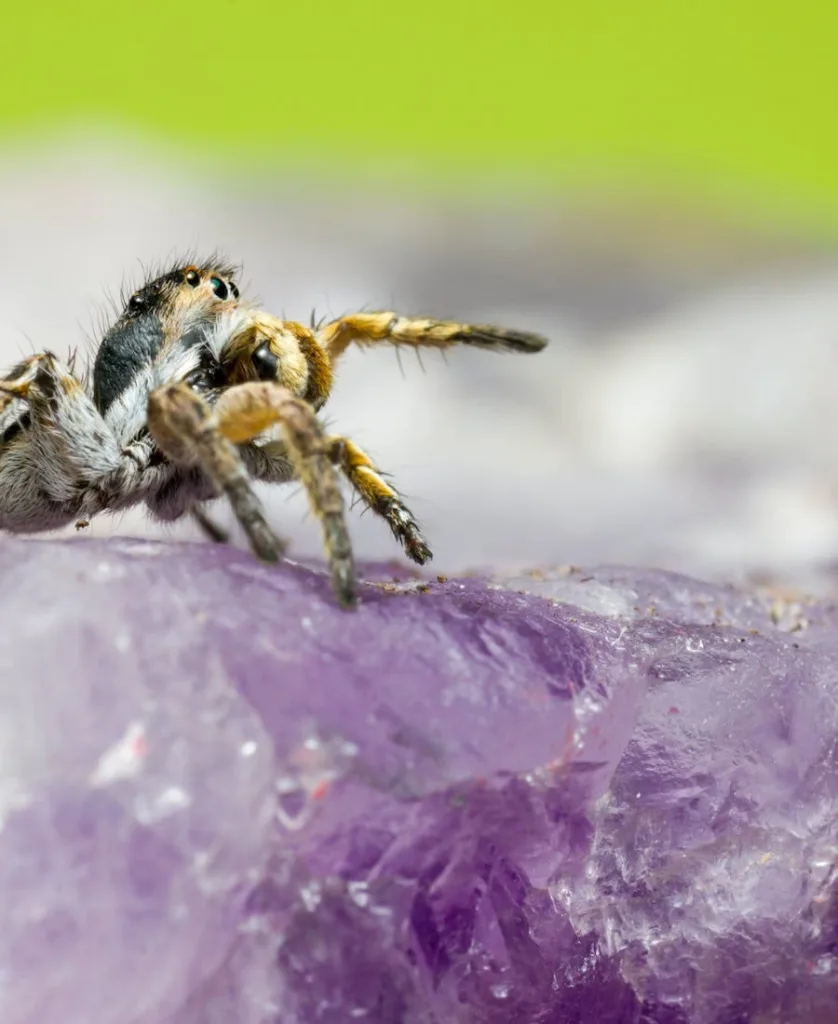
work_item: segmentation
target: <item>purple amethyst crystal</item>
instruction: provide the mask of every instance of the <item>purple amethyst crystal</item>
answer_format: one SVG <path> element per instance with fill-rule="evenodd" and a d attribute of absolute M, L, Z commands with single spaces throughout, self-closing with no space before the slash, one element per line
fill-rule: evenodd
<path fill-rule="evenodd" d="M 5 1024 L 400 1024 L 640 1024 L 838 1022 L 838 774 L 838 614 L 830 604 L 733 590 L 661 573 L 608 570 L 426 583 L 371 567 L 357 613 L 338 610 L 321 572 L 291 563 L 269 568 L 232 549 L 127 541 L 3 541 L 0 751 L 0 1020 Z"/>

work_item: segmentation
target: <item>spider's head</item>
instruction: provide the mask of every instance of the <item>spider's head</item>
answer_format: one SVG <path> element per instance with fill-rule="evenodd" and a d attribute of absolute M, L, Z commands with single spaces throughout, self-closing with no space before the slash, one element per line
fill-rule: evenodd
<path fill-rule="evenodd" d="M 239 290 L 233 278 L 234 272 L 232 267 L 206 263 L 200 266 L 192 264 L 174 269 L 148 282 L 130 296 L 121 319 L 130 320 L 151 314 L 174 315 L 178 310 L 193 310 L 211 315 L 235 304 L 239 298 Z"/>
<path fill-rule="evenodd" d="M 215 259 L 204 263 L 179 265 L 148 281 L 129 297 L 119 318 L 106 334 L 98 350 L 93 371 L 94 402 L 103 414 L 130 386 L 139 373 L 155 360 L 169 342 L 184 348 L 202 345 L 206 337 L 206 328 L 226 313 L 234 313 L 240 299 L 233 268 Z"/>

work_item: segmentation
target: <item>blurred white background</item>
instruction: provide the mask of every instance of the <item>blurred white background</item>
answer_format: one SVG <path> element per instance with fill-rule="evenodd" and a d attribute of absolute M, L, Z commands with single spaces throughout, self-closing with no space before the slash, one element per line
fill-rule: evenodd
<path fill-rule="evenodd" d="M 552 343 L 545 355 L 518 358 L 464 350 L 416 359 L 386 348 L 348 354 L 325 415 L 331 427 L 354 438 L 390 473 L 426 528 L 439 573 L 479 567 L 640 562 L 730 578 L 765 572 L 797 576 L 833 562 L 838 552 L 838 405 L 838 258 L 813 242 L 660 201 L 544 205 L 495 198 L 485 190 L 471 199 L 412 198 L 305 182 L 208 177 L 162 153 L 152 159 L 147 145 L 105 146 L 87 138 L 0 157 L 0 363 L 9 364 L 34 349 L 89 350 L 112 310 L 106 299 L 141 281 L 142 267 L 190 250 L 224 252 L 244 266 L 242 285 L 271 311 L 307 321 L 311 313 L 334 315 L 366 307 L 492 322 L 544 332 Z M 292 556 L 319 553 L 319 537 L 294 486 L 262 490 L 279 530 L 292 539 Z M 350 522 L 358 556 L 390 559 L 399 553 L 384 525 L 355 509 Z M 189 524 L 163 529 L 138 512 L 95 521 L 89 532 L 194 536 Z"/>

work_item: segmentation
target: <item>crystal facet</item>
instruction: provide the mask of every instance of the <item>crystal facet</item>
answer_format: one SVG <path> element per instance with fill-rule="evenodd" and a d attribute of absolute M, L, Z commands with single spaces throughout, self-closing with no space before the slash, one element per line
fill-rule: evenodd
<path fill-rule="evenodd" d="M 606 569 L 428 582 L 369 566 L 358 611 L 337 609 L 322 572 L 302 565 L 262 566 L 245 553 L 215 546 L 126 541 L 2 541 L 0 599 L 5 641 L 0 650 L 0 1020 L 7 1024 L 344 1024 L 544 1022 L 548 1024 L 717 1024 L 735 1021 L 823 1023 L 838 1021 L 838 770 L 838 611 L 828 602 L 726 588 L 658 572 Z"/>

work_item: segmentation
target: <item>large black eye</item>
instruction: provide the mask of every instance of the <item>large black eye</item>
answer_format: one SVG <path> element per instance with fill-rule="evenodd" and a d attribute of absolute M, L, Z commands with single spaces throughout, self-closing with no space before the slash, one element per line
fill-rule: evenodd
<path fill-rule="evenodd" d="M 197 287 L 200 282 L 200 277 L 196 270 L 188 270 L 185 275 L 185 280 L 188 285 L 193 288 Z"/>
<path fill-rule="evenodd" d="M 145 304 L 143 298 L 139 293 L 135 293 L 130 298 L 128 304 L 129 311 L 138 312 L 142 310 Z"/>
<path fill-rule="evenodd" d="M 224 281 L 217 277 L 212 277 L 210 280 L 211 285 L 216 296 L 223 300 L 228 299 L 228 287 Z"/>
<path fill-rule="evenodd" d="M 254 367 L 260 379 L 265 380 L 276 380 L 279 361 L 277 357 L 271 350 L 268 342 L 265 342 L 252 353 L 251 360 Z"/>

